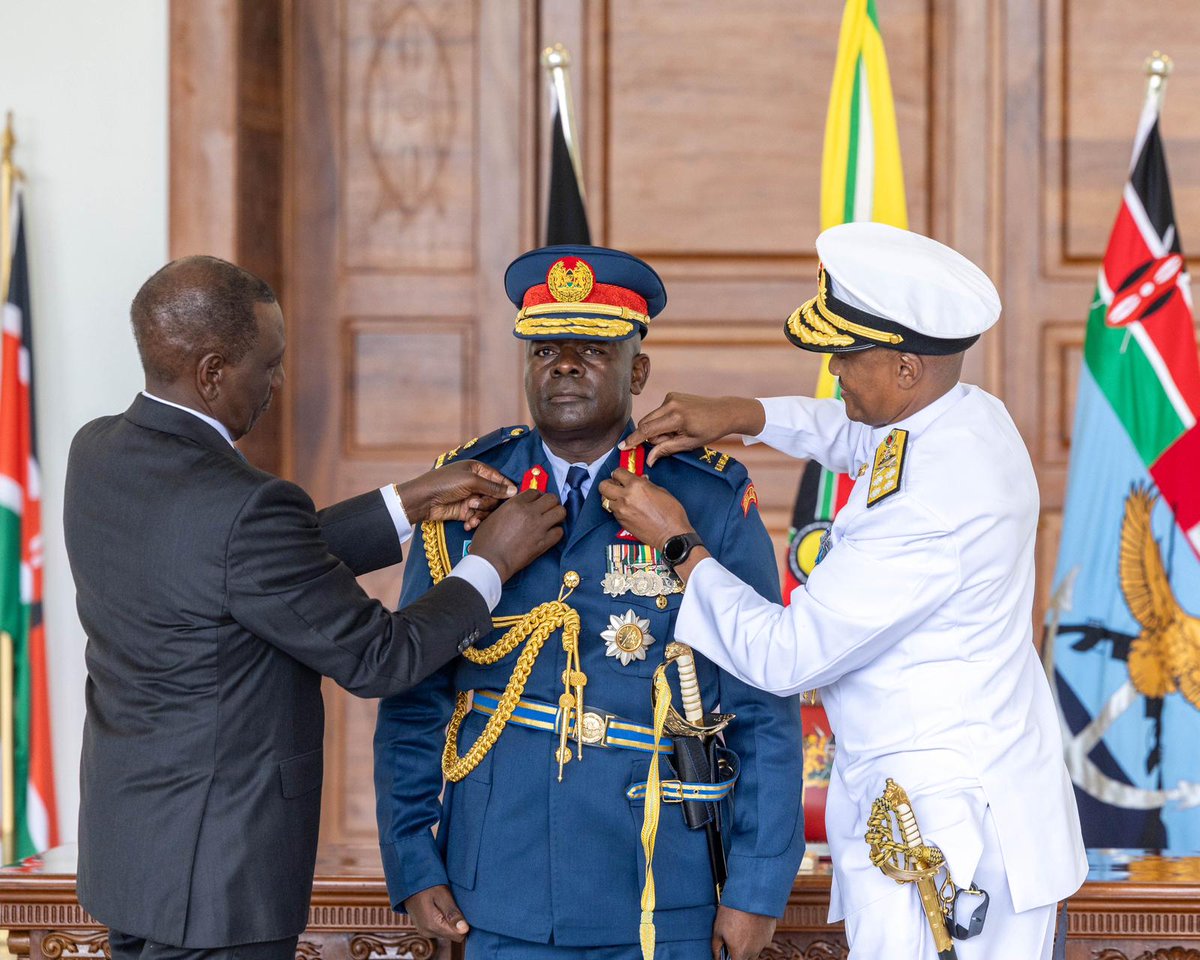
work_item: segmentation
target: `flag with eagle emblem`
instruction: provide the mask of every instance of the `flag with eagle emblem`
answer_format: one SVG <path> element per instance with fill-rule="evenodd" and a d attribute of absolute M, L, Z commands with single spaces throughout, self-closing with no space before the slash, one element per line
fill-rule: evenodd
<path fill-rule="evenodd" d="M 1088 319 L 1078 390 L 1063 528 L 1045 636 L 1056 677 L 1068 766 L 1074 781 L 1086 846 L 1191 849 L 1200 845 L 1200 647 L 1200 373 L 1188 275 L 1176 226 L 1159 124 L 1159 94 L 1149 94 L 1137 130 L 1128 180 L 1102 265 Z"/>

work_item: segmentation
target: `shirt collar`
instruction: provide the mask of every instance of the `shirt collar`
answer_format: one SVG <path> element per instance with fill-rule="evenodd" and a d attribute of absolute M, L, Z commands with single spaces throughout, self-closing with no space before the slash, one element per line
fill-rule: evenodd
<path fill-rule="evenodd" d="M 218 432 L 230 445 L 234 447 L 234 442 L 227 428 L 217 420 L 192 408 L 169 401 L 151 394 L 143 389 L 142 395 L 149 399 L 186 412 L 206 423 Z"/>
<path fill-rule="evenodd" d="M 566 479 L 569 468 L 575 464 L 553 454 L 543 439 L 542 446 L 546 456 L 558 490 L 564 497 L 566 490 Z M 612 452 L 611 448 L 590 464 L 578 464 L 586 467 L 588 477 L 581 486 L 581 492 L 585 499 L 599 471 Z"/>

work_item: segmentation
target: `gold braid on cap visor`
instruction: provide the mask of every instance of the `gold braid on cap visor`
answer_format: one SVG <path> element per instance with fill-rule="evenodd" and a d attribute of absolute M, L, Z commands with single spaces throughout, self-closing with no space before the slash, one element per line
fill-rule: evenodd
<path fill-rule="evenodd" d="M 534 305 L 522 308 L 516 316 L 515 334 L 534 337 L 564 334 L 602 338 L 626 337 L 634 331 L 634 322 L 649 326 L 650 317 L 626 307 L 603 304 L 576 303 L 570 304 L 557 302 Z M 571 317 L 551 316 L 568 312 L 585 315 Z"/>
<path fill-rule="evenodd" d="M 787 322 L 788 331 L 803 342 L 822 347 L 845 347 L 855 344 L 854 335 L 881 343 L 898 344 L 904 341 L 901 335 L 876 329 L 845 319 L 830 309 L 827 302 L 827 286 L 826 273 L 823 266 L 819 273 L 819 288 L 817 296 L 804 303 L 792 313 Z"/>

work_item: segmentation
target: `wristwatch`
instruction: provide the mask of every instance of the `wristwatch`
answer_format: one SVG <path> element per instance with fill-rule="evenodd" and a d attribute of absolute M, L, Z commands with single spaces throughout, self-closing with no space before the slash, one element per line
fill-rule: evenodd
<path fill-rule="evenodd" d="M 672 536 L 665 542 L 662 554 L 663 560 L 673 572 L 676 566 L 683 563 L 694 548 L 703 546 L 703 541 L 695 531 L 689 531 L 683 534 Z"/>

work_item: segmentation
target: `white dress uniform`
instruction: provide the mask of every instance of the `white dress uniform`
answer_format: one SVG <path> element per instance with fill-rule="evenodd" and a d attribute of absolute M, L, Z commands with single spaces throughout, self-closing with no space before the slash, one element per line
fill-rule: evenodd
<path fill-rule="evenodd" d="M 821 560 L 786 608 L 766 601 L 709 557 L 690 576 L 677 623 L 677 635 L 718 665 L 753 685 L 783 695 L 819 688 L 837 743 L 825 820 L 835 871 L 829 920 L 844 919 L 855 960 L 936 956 L 914 884 L 899 885 L 870 863 L 865 835 L 871 805 L 890 777 L 907 790 L 925 840 L 942 848 L 955 883 L 964 888 L 974 881 L 992 896 L 983 934 L 955 944 L 960 959 L 1050 957 L 1056 902 L 1077 891 L 1088 871 L 1075 801 L 1063 760 L 1061 734 L 1050 690 L 1032 641 L 1034 550 L 1039 498 L 1029 454 L 1002 403 L 977 387 L 960 384 L 904 421 L 877 428 L 849 420 L 841 400 L 765 399 L 766 427 L 755 440 L 857 478 L 848 502 L 835 517 Z M 860 329 L 882 298 L 870 296 L 871 281 L 903 286 L 898 277 L 879 279 L 879 264 L 897 261 L 878 247 L 917 236 L 873 224 L 851 224 L 828 231 L 817 241 L 824 265 L 817 320 L 842 321 L 853 310 Z M 983 272 L 941 244 L 918 237 L 942 261 L 924 265 L 960 318 L 979 312 L 979 291 L 955 282 L 955 269 L 976 285 Z M 939 352 L 919 337 L 921 314 L 902 305 L 889 311 L 900 322 L 871 326 L 869 334 L 894 329 L 924 352 Z M 822 243 L 831 233 L 853 229 L 849 244 Z M 789 323 L 794 343 L 815 335 L 795 328 L 800 308 Z M 950 325 L 941 336 L 965 332 Z M 902 441 L 902 456 L 887 456 Z"/>

